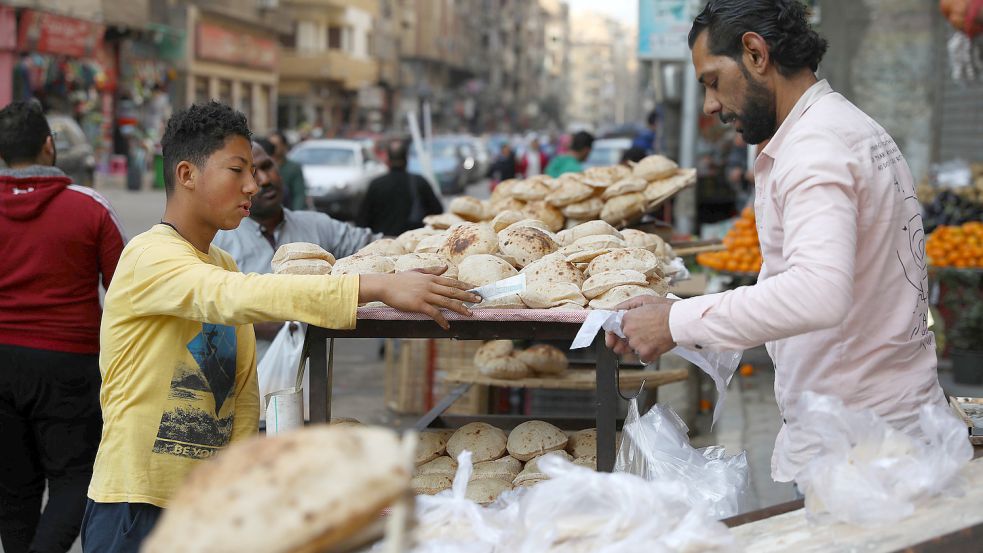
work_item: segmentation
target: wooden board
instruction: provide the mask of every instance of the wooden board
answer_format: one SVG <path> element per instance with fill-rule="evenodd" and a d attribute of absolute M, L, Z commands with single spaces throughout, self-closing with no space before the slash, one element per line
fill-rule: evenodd
<path fill-rule="evenodd" d="M 804 508 L 794 511 L 732 528 L 741 550 L 756 553 L 788 552 L 805 553 L 859 551 L 866 553 L 894 552 L 983 523 L 983 458 L 971 462 L 963 471 L 965 482 L 961 489 L 966 493 L 961 497 L 937 497 L 919 506 L 913 515 L 898 522 L 876 527 L 865 527 L 842 524 L 816 524 L 808 522 Z"/>
<path fill-rule="evenodd" d="M 595 371 L 591 369 L 569 369 L 564 375 L 555 377 L 533 377 L 516 380 L 511 380 L 492 378 L 475 372 L 455 371 L 450 372 L 444 377 L 445 381 L 459 383 L 471 383 L 490 386 L 522 388 L 553 389 L 582 390 L 591 390 L 595 389 L 596 380 Z M 620 375 L 620 386 L 625 390 L 638 389 L 644 380 L 646 389 L 653 388 L 674 382 L 683 381 L 688 378 L 688 369 L 674 369 L 672 370 L 621 370 Z"/>
<path fill-rule="evenodd" d="M 722 251 L 727 250 L 721 240 L 709 240 L 711 241 L 687 242 L 672 245 L 672 249 L 677 256 L 683 257 L 696 255 L 700 253 Z"/>

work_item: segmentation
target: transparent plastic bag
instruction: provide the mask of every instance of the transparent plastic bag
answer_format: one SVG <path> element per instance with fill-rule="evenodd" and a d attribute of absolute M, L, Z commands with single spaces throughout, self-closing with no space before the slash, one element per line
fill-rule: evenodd
<path fill-rule="evenodd" d="M 900 520 L 912 514 L 919 503 L 936 495 L 957 491 L 960 469 L 972 459 L 973 452 L 968 440 L 965 425 L 947 407 L 940 405 L 923 405 L 919 411 L 919 425 L 923 438 L 914 437 L 896 429 L 872 411 L 847 409 L 839 398 L 807 392 L 799 399 L 796 419 L 789 422 L 787 431 L 796 433 L 806 446 L 816 452 L 796 475 L 795 480 L 805 496 L 806 509 L 813 519 L 828 518 L 857 525 L 874 525 Z"/>
<path fill-rule="evenodd" d="M 689 442 L 687 426 L 670 407 L 657 404 L 643 416 L 639 416 L 637 401 L 631 400 L 623 429 L 623 435 L 615 466 L 615 471 L 633 474 L 650 481 L 679 483 L 686 488 L 685 498 L 691 505 L 704 504 L 716 518 L 725 518 L 739 513 L 748 487 L 748 466 L 745 451 L 729 457 L 722 446 L 712 446 L 700 449 L 693 448 Z"/>

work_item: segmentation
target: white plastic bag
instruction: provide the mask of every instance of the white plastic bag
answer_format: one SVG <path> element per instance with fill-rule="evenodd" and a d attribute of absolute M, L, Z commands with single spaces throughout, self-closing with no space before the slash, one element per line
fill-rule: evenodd
<path fill-rule="evenodd" d="M 258 380 L 261 402 L 268 394 L 296 386 L 299 361 L 302 354 L 305 335 L 306 325 L 302 323 L 288 321 L 281 327 L 261 361 L 257 365 Z M 304 403 L 304 418 L 309 420 L 309 372 L 305 363 L 304 377 L 302 383 Z M 266 406 L 260 409 L 261 419 L 265 419 Z M 291 331 L 291 324 L 295 329 Z"/>
<path fill-rule="evenodd" d="M 806 509 L 812 518 L 827 518 L 859 525 L 874 525 L 899 520 L 913 513 L 918 503 L 937 495 L 955 490 L 960 469 L 972 459 L 973 452 L 967 438 L 966 426 L 946 407 L 939 405 L 923 405 L 919 411 L 919 423 L 924 439 L 916 438 L 896 429 L 872 411 L 847 409 L 839 398 L 806 392 L 798 402 L 796 419 L 788 422 L 787 432 L 795 432 L 815 453 L 794 478 L 804 494 Z"/>
<path fill-rule="evenodd" d="M 695 449 L 689 444 L 688 428 L 672 409 L 663 405 L 655 405 L 648 413 L 640 417 L 636 400 L 631 400 L 623 429 L 623 435 L 615 466 L 615 471 L 633 474 L 650 481 L 663 482 L 677 482 L 685 487 L 685 500 L 693 507 L 705 504 L 715 518 L 725 518 L 739 513 L 748 485 L 748 466 L 745 451 L 729 457 L 722 446 Z"/>

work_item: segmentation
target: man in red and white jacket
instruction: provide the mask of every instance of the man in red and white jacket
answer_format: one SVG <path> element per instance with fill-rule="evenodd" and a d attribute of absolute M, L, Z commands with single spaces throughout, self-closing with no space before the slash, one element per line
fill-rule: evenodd
<path fill-rule="evenodd" d="M 109 203 L 94 190 L 76 185 L 54 165 L 57 154 L 48 123 L 37 103 L 15 102 L 0 110 L 0 155 L 9 168 L 0 169 L 0 443 L 4 444 L 4 454 L 0 456 L 0 537 L 5 552 L 67 552 L 78 535 L 102 423 L 99 403 L 100 375 L 98 365 L 100 318 L 99 282 L 108 287 L 125 242 L 121 226 Z M 43 512 L 40 505 L 47 482 L 48 500 Z"/>

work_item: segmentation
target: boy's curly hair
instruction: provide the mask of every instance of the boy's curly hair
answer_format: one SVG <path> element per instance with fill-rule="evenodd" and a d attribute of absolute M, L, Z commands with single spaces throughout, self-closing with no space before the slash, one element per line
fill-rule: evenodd
<path fill-rule="evenodd" d="M 177 112 L 169 120 L 161 142 L 163 154 L 165 190 L 168 196 L 173 192 L 176 168 L 181 161 L 188 161 L 201 168 L 212 154 L 223 147 L 227 139 L 232 136 L 241 136 L 249 140 L 252 135 L 245 116 L 241 113 L 224 104 L 214 101 L 202 104 L 195 104 L 188 108 Z"/>
<path fill-rule="evenodd" d="M 770 55 L 781 75 L 788 77 L 807 67 L 815 73 L 827 49 L 827 41 L 809 26 L 806 7 L 798 0 L 710 0 L 695 19 L 687 40 L 691 49 L 701 32 L 708 30 L 708 48 L 713 55 L 725 55 L 739 62 L 743 52 L 742 37 L 746 32 L 753 32 L 763 36 L 768 46 Z"/>

